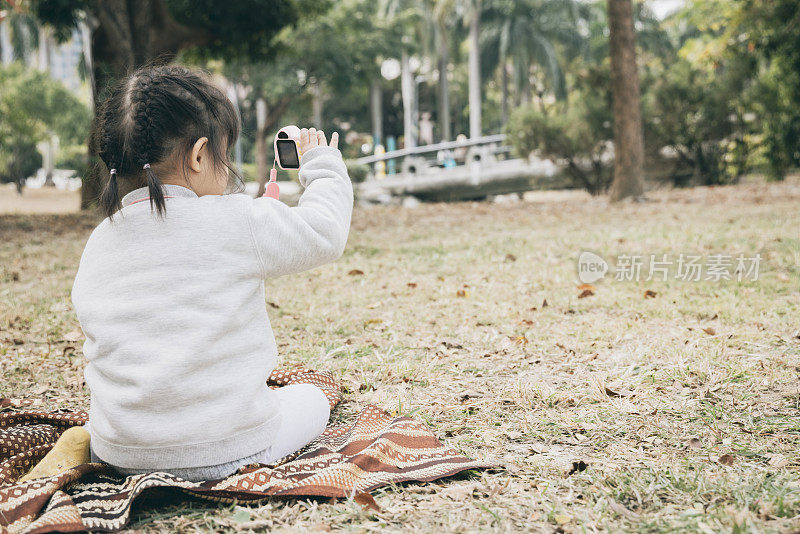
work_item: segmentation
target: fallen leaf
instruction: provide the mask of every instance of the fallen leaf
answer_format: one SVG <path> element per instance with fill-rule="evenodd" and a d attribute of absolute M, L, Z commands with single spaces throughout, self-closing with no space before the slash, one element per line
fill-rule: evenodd
<path fill-rule="evenodd" d="M 506 254 L 505 258 L 505 262 L 515 262 L 517 258 L 512 254 Z"/>
<path fill-rule="evenodd" d="M 707 334 L 712 336 L 716 334 L 716 330 L 710 327 L 702 328 L 702 330 Z"/>
<path fill-rule="evenodd" d="M 773 467 L 780 468 L 788 466 L 790 462 L 789 462 L 788 458 L 781 454 L 775 454 L 770 457 L 768 464 Z"/>
<path fill-rule="evenodd" d="M 541 307 L 543 308 L 548 306 L 548 303 L 546 299 L 544 299 L 542 304 Z"/>
<path fill-rule="evenodd" d="M 461 289 L 456 292 L 457 297 L 467 297 L 469 293 L 468 292 L 468 291 Z"/>
<path fill-rule="evenodd" d="M 699 439 L 695 437 L 690 439 L 687 443 L 688 446 L 693 449 L 699 449 L 702 447 L 702 443 L 700 439 Z"/>
<path fill-rule="evenodd" d="M 383 305 L 382 301 L 377 301 L 366 306 L 367 309 L 375 309 Z"/>
<path fill-rule="evenodd" d="M 364 273 L 362 270 L 358 269 L 353 269 L 348 272 L 348 275 L 353 276 L 364 275 Z"/>
<path fill-rule="evenodd" d="M 375 324 L 380 324 L 383 322 L 382 319 L 376 318 L 372 318 L 374 319 L 369 319 L 365 321 L 364 321 L 363 325 L 366 327 Z"/>
<path fill-rule="evenodd" d="M 581 291 L 592 291 L 592 292 L 596 291 L 596 287 L 591 284 L 581 284 L 576 287 Z"/>
<path fill-rule="evenodd" d="M 644 292 L 644 298 L 655 298 L 657 295 L 658 294 L 654 291 L 649 289 Z"/>
<path fill-rule="evenodd" d="M 417 287 L 417 283 L 412 282 L 408 282 L 410 283 L 407 283 L 407 287 L 411 288 L 415 288 Z"/>
<path fill-rule="evenodd" d="M 612 499 L 610 499 L 608 503 L 611 510 L 618 514 L 628 518 L 637 518 L 639 515 L 631 511 L 624 506 L 617 502 Z"/>
<path fill-rule="evenodd" d="M 524 335 L 520 335 L 515 337 L 514 340 L 517 344 L 526 344 L 530 341 Z"/>
<path fill-rule="evenodd" d="M 724 454 L 718 458 L 718 462 L 723 465 L 730 466 L 734 465 L 735 461 L 735 459 L 733 455 L 729 454 Z"/>
<path fill-rule="evenodd" d="M 592 296 L 596 293 L 590 289 L 584 289 L 578 296 L 579 299 L 584 298 L 591 296 Z"/>
<path fill-rule="evenodd" d="M 77 342 L 83 338 L 83 333 L 80 329 L 76 329 L 64 335 L 63 338 L 66 341 L 73 342 Z"/>
<path fill-rule="evenodd" d="M 242 523 L 251 520 L 251 515 L 249 511 L 242 509 L 238 509 L 234 515 L 232 519 L 238 523 Z"/>
<path fill-rule="evenodd" d="M 627 395 L 625 395 L 620 393 L 610 389 L 611 388 L 605 387 L 605 394 L 610 397 L 623 397 Z"/>
<path fill-rule="evenodd" d="M 269 301 L 267 301 L 267 304 L 271 307 L 275 309 L 279 309 L 280 307 L 279 305 L 273 302 Z"/>
<path fill-rule="evenodd" d="M 588 464 L 583 461 L 584 460 L 581 460 L 573 462 L 571 470 L 568 472 L 568 476 L 576 473 L 584 471 L 588 468 Z"/>
<path fill-rule="evenodd" d="M 354 497 L 354 501 L 362 506 L 363 509 L 372 509 L 377 512 L 381 512 L 381 509 L 376 502 L 374 498 L 371 494 L 365 492 L 359 494 Z"/>
<path fill-rule="evenodd" d="M 566 514 L 556 514 L 554 517 L 555 522 L 560 525 L 563 525 L 568 523 L 572 521 L 572 517 Z"/>
<path fill-rule="evenodd" d="M 471 498 L 476 487 L 476 483 L 468 483 L 454 486 L 450 486 L 442 490 L 441 494 L 453 500 L 462 501 L 468 498 Z"/>

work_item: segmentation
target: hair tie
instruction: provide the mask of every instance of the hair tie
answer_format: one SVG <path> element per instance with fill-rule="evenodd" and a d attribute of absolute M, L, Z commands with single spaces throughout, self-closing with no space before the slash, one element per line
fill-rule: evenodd
<path fill-rule="evenodd" d="M 115 168 L 111 168 L 113 169 L 110 169 L 110 174 L 112 175 L 116 175 L 117 171 Z"/>
<path fill-rule="evenodd" d="M 148 169 L 150 168 L 150 164 L 149 163 L 145 163 L 143 167 L 143 169 Z"/>

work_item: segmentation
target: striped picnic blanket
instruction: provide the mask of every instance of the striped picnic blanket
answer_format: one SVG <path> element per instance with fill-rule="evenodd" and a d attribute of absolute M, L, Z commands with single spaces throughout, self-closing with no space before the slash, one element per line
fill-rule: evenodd
<path fill-rule="evenodd" d="M 469 469 L 497 467 L 492 463 L 470 459 L 443 445 L 424 424 L 409 417 L 393 417 L 375 405 L 366 405 L 350 424 L 330 425 L 321 436 L 301 450 L 272 464 L 252 464 L 241 467 L 236 473 L 223 479 L 192 483 L 164 471 L 124 477 L 104 463 L 86 463 L 54 476 L 15 483 L 18 479 L 41 460 L 64 430 L 88 421 L 86 411 L 65 411 L 51 412 L 8 410 L 0 411 L 0 533 L 40 533 L 58 531 L 114 531 L 122 529 L 129 521 L 133 502 L 145 489 L 161 487 L 163 491 L 183 493 L 206 500 L 222 503 L 257 503 L 276 496 L 299 496 L 352 497 L 388 484 L 404 481 L 430 481 Z M 324 389 L 332 408 L 342 399 L 340 386 L 329 372 L 299 367 L 274 371 L 267 382 L 273 388 L 300 383 L 312 383 Z"/>

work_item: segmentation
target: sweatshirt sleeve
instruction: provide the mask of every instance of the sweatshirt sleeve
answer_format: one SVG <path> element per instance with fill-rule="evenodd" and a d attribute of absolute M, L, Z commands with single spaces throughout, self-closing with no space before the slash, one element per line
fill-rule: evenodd
<path fill-rule="evenodd" d="M 328 146 L 319 146 L 306 151 L 300 159 L 299 178 L 301 184 L 305 189 L 296 207 L 290 207 L 280 201 L 267 197 L 251 198 L 246 208 L 255 247 L 262 269 L 262 278 L 269 278 L 304 271 L 335 260 L 342 255 L 349 233 L 353 203 L 353 189 L 340 149 Z"/>

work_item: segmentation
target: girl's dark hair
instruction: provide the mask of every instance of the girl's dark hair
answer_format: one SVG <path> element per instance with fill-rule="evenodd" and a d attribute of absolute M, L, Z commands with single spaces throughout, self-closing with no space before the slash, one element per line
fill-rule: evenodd
<path fill-rule="evenodd" d="M 114 87 L 99 111 L 99 155 L 110 171 L 110 177 L 100 197 L 100 206 L 109 218 L 121 207 L 117 177 L 148 185 L 151 205 L 162 217 L 165 212 L 165 202 L 160 180 L 150 165 L 157 165 L 174 153 L 180 155 L 181 167 L 186 177 L 186 155 L 199 138 L 207 136 L 209 152 L 215 165 L 224 165 L 229 171 L 229 188 L 243 191 L 243 179 L 230 163 L 230 151 L 240 133 L 240 124 L 235 108 L 223 92 L 211 83 L 206 74 L 175 65 L 141 67 Z"/>

